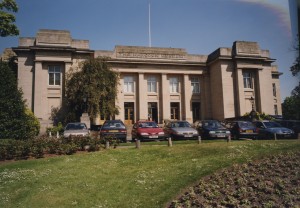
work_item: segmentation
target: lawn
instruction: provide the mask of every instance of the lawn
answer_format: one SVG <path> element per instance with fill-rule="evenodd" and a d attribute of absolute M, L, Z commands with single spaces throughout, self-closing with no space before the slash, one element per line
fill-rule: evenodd
<path fill-rule="evenodd" d="M 172 200 L 185 188 L 196 182 L 202 177 L 237 163 L 242 163 L 261 158 L 268 155 L 289 151 L 300 151 L 300 140 L 270 140 L 268 141 L 250 141 L 218 142 L 203 142 L 198 145 L 196 141 L 190 142 L 174 142 L 172 147 L 168 147 L 165 142 L 158 146 L 153 143 L 142 144 L 141 148 L 137 149 L 133 146 L 120 147 L 116 149 L 104 150 L 97 152 L 47 158 L 0 164 L 0 207 L 131 207 L 163 207 Z"/>

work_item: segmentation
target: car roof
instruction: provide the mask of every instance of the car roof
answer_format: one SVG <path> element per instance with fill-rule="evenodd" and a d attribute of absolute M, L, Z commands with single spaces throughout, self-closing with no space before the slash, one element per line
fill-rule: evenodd
<path fill-rule="evenodd" d="M 67 125 L 72 124 L 86 124 L 82 122 L 70 122 L 72 123 L 67 123 Z"/>

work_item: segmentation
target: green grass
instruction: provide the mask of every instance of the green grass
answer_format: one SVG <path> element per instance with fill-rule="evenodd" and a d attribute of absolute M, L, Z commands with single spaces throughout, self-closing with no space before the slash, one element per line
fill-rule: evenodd
<path fill-rule="evenodd" d="M 219 169 L 227 167 L 235 163 L 242 163 L 268 155 L 286 151 L 300 151 L 300 140 L 278 140 L 276 141 L 237 141 L 228 143 L 224 142 L 204 142 L 198 145 L 196 141 L 188 142 L 174 142 L 172 147 L 167 147 L 166 142 L 150 143 L 142 143 L 141 149 L 135 149 L 134 145 L 120 148 L 91 153 L 64 156 L 0 164 L 0 207 L 131 207 L 163 207 L 186 187 L 196 182 L 202 177 L 212 173 Z"/>

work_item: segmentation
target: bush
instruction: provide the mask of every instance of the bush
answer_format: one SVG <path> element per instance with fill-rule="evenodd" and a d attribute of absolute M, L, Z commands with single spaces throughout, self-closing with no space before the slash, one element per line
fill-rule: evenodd
<path fill-rule="evenodd" d="M 33 113 L 26 109 L 25 100 L 23 99 L 23 95 L 22 91 L 18 88 L 16 79 L 12 71 L 9 67 L 7 63 L 0 62 L 0 109 L 0 139 L 10 139 L 8 138 L 17 139 L 28 139 L 38 134 L 39 130 L 39 124 Z"/>
<path fill-rule="evenodd" d="M 44 136 L 33 138 L 26 140 L 4 139 L 0 140 L 0 160 L 6 160 L 17 159 L 15 160 L 26 159 L 30 157 L 39 158 L 43 158 L 45 153 L 51 154 L 66 155 L 70 155 L 75 153 L 79 150 L 89 151 L 100 151 L 101 145 L 105 145 L 106 140 L 100 140 L 100 139 L 88 136 L 87 137 L 79 136 L 71 136 L 67 138 L 63 137 L 55 138 L 57 137 L 49 137 L 45 135 Z M 110 145 L 115 146 L 117 142 L 113 139 L 110 140 Z"/>
<path fill-rule="evenodd" d="M 55 136 L 57 133 L 58 131 L 59 135 L 62 135 L 64 130 L 63 126 L 61 122 L 60 122 L 56 125 L 58 126 L 54 126 L 46 129 L 46 132 L 48 136 L 51 131 L 52 136 Z"/>

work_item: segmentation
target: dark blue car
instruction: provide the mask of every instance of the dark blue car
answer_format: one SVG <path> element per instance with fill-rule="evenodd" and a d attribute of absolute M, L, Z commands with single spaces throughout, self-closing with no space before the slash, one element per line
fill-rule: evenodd
<path fill-rule="evenodd" d="M 273 139 L 275 136 L 276 133 L 276 138 L 280 138 L 281 139 L 286 138 L 290 138 L 294 137 L 294 131 L 288 128 L 284 127 L 282 127 L 279 123 L 272 121 L 256 121 L 254 123 L 258 130 L 259 138 L 264 139 Z"/>
<path fill-rule="evenodd" d="M 218 121 L 216 120 L 202 120 L 200 123 L 199 130 L 198 128 L 199 133 L 203 139 L 220 138 L 222 138 L 227 139 L 230 135 L 231 137 L 231 132 Z"/>
<path fill-rule="evenodd" d="M 233 139 L 247 138 L 252 139 L 256 139 L 258 136 L 257 130 L 253 123 L 249 121 L 231 121 L 226 124 L 227 127 L 228 125 L 231 132 Z"/>

